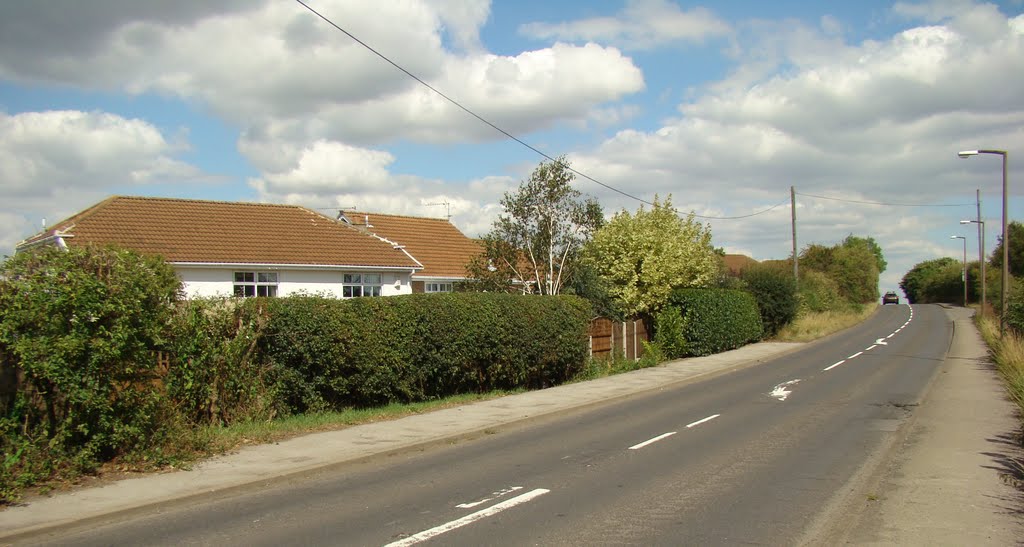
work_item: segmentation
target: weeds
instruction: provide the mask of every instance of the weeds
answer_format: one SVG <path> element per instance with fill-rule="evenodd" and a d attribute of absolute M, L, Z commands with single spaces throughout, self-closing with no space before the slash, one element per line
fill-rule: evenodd
<path fill-rule="evenodd" d="M 807 342 L 818 339 L 860 323 L 876 311 L 877 306 L 869 305 L 848 311 L 804 312 L 793 322 L 781 329 L 773 341 L 784 342 Z"/>
<path fill-rule="evenodd" d="M 990 317 L 980 318 L 975 314 L 975 320 L 980 332 L 990 349 L 990 353 L 1000 375 L 1004 381 L 1009 399 L 1017 405 L 1022 420 L 1024 420 L 1024 340 L 1010 329 L 1000 338 L 998 321 Z"/>

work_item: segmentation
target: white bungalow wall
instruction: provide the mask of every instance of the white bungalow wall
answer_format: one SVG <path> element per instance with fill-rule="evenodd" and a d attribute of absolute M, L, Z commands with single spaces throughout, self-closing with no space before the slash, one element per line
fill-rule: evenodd
<path fill-rule="evenodd" d="M 237 267 L 229 269 L 173 266 L 182 282 L 186 298 L 219 297 L 229 296 L 233 294 L 234 271 L 274 271 L 278 273 L 278 296 L 286 296 L 298 293 L 321 294 L 342 298 L 342 274 L 355 272 L 312 270 L 297 270 Z M 409 272 L 380 272 L 382 276 L 382 296 L 391 296 L 412 293 L 411 276 Z"/>

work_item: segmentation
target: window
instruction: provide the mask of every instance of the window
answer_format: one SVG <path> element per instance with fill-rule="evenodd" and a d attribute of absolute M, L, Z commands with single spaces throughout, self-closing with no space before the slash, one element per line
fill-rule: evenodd
<path fill-rule="evenodd" d="M 446 292 L 453 292 L 453 283 L 447 282 L 448 283 L 430 282 L 426 282 L 425 285 L 425 292 L 429 293 Z"/>
<path fill-rule="evenodd" d="M 343 274 L 343 298 L 381 296 L 382 283 L 381 278 L 381 274 L 359 273 L 355 274 Z"/>
<path fill-rule="evenodd" d="M 241 297 L 252 297 L 256 296 L 267 297 L 273 297 L 277 296 L 278 282 L 278 276 L 277 272 L 234 272 L 234 279 L 233 290 L 234 296 Z"/>

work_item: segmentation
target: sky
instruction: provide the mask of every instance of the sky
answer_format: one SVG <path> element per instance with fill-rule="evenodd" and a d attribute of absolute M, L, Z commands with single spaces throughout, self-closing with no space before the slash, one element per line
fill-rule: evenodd
<path fill-rule="evenodd" d="M 989 253 L 1000 232 L 1002 195 L 1001 156 L 957 157 L 958 150 L 996 149 L 1009 151 L 1010 219 L 1020 219 L 1024 196 L 1024 0 L 977 2 L 966 0 L 907 2 L 595 0 L 308 0 L 308 4 L 339 29 L 294 0 L 90 0 L 0 3 L 0 255 L 11 254 L 17 242 L 113 194 L 298 204 L 334 215 L 340 208 L 420 216 L 445 217 L 470 237 L 484 235 L 501 212 L 500 200 L 546 158 L 564 156 L 579 173 L 574 186 L 600 202 L 608 216 L 671 196 L 674 207 L 710 225 L 714 246 L 762 260 L 792 255 L 791 186 L 796 192 L 797 246 L 837 244 L 850 234 L 876 239 L 888 263 L 879 288 L 890 291 L 914 264 L 945 256 L 978 259 L 978 228 L 958 221 L 976 218 L 978 190 Z"/>

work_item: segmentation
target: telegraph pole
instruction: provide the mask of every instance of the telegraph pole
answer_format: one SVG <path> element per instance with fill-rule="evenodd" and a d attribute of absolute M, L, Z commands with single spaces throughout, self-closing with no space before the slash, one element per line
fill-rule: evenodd
<path fill-rule="evenodd" d="M 793 256 L 793 268 L 794 281 L 797 287 L 799 283 L 798 268 L 798 249 L 796 223 L 796 212 L 795 187 L 791 185 L 791 212 L 792 234 Z"/>

